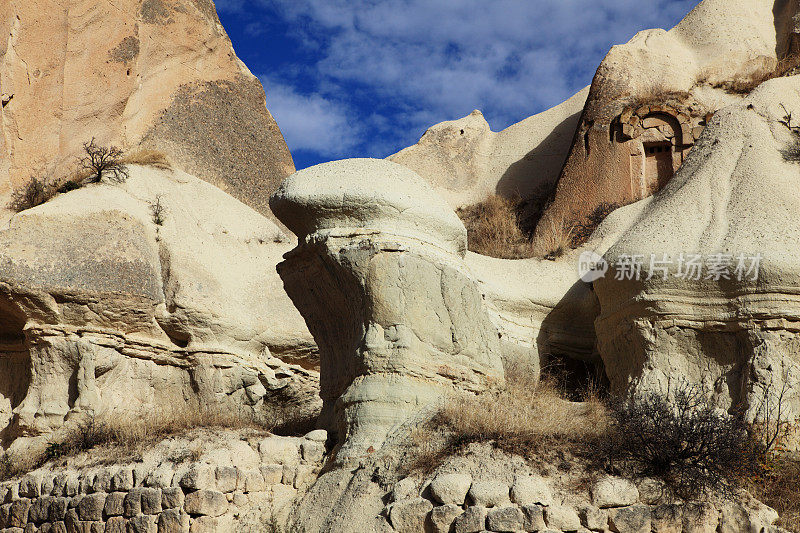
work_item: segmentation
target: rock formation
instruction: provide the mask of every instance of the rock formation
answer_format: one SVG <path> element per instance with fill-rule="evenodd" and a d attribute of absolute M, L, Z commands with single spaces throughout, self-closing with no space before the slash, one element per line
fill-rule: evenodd
<path fill-rule="evenodd" d="M 266 109 L 263 87 L 236 56 L 210 0 L 126 0 L 117 2 L 30 0 L 9 0 L 0 4 L 0 91 L 3 97 L 0 112 L 0 203 L 5 204 L 12 189 L 27 181 L 33 172 L 44 172 L 59 178 L 71 172 L 84 142 L 94 138 L 102 145 L 115 144 L 129 150 L 141 145 L 164 152 L 178 168 L 211 183 L 269 217 L 266 199 L 284 177 L 294 171 L 292 159 L 277 125 Z"/>
<path fill-rule="evenodd" d="M 313 416 L 316 402 L 316 373 L 277 359 L 270 352 L 313 356 L 314 344 L 295 309 L 282 291 L 273 266 L 290 246 L 280 229 L 272 222 L 207 183 L 182 172 L 130 166 L 130 177 L 123 185 L 95 184 L 61 195 L 43 205 L 14 216 L 9 229 L 0 232 L 0 349 L 4 370 L 2 384 L 2 434 L 4 446 L 18 437 L 48 434 L 79 413 L 118 417 L 168 409 L 186 404 L 257 414 L 276 401 Z M 160 225 L 154 218 L 153 205 L 163 209 Z"/>
<path fill-rule="evenodd" d="M 599 312 L 599 304 L 589 285 L 580 281 L 576 267 L 579 254 L 573 254 L 559 262 L 535 259 L 517 260 L 502 260 L 468 252 L 466 259 L 467 264 L 479 283 L 488 312 L 500 335 L 501 347 L 505 359 L 514 360 L 526 366 L 537 375 L 542 367 L 549 363 L 573 360 L 591 364 L 601 363 L 596 344 L 594 322 Z"/>
<path fill-rule="evenodd" d="M 478 285 L 465 265 L 466 229 L 454 213 L 417 174 L 395 163 L 380 160 L 352 159 L 319 165 L 300 171 L 285 181 L 269 202 L 277 217 L 298 236 L 298 247 L 287 254 L 278 269 L 289 295 L 304 317 L 320 349 L 321 394 L 324 404 L 320 424 L 338 436 L 337 460 L 342 461 L 379 449 L 391 431 L 432 405 L 445 392 L 454 387 L 477 392 L 504 382 L 497 332 L 487 315 Z"/>
<path fill-rule="evenodd" d="M 594 284 L 602 312 L 596 323 L 600 351 L 614 392 L 666 389 L 681 380 L 703 385 L 722 409 L 745 407 L 751 420 L 777 414 L 773 410 L 782 402 L 781 416 L 790 421 L 800 418 L 800 361 L 798 357 L 798 265 L 794 251 L 799 243 L 791 222 L 800 206 L 800 196 L 794 186 L 798 175 L 798 164 L 786 159 L 786 149 L 798 142 L 787 126 L 787 112 L 800 112 L 800 76 L 768 80 L 742 102 L 717 111 L 681 170 L 660 194 L 614 213 L 606 225 L 628 227 L 604 256 L 615 268 Z M 636 261 L 641 265 L 641 276 L 634 275 Z"/>
<path fill-rule="evenodd" d="M 425 179 L 455 208 L 478 202 L 495 193 L 508 197 L 527 197 L 536 192 L 549 188 L 556 179 L 566 157 L 588 89 L 584 89 L 560 105 L 526 119 L 499 132 L 492 131 L 480 111 L 476 110 L 466 117 L 457 120 L 440 123 L 429 128 L 416 145 L 404 149 L 388 158 L 413 170 Z"/>
<path fill-rule="evenodd" d="M 626 44 L 613 47 L 598 68 L 567 159 L 560 175 L 553 203 L 544 214 L 537 230 L 537 238 L 554 225 L 570 225 L 581 221 L 603 203 L 624 205 L 646 197 L 663 187 L 684 161 L 711 114 L 716 110 L 740 100 L 741 96 L 726 88 L 738 84 L 757 83 L 758 79 L 777 68 L 777 62 L 791 52 L 789 42 L 793 39 L 790 21 L 799 10 L 796 2 L 704 0 L 672 30 L 648 30 L 640 32 Z M 535 220 L 539 213 L 529 213 Z"/>

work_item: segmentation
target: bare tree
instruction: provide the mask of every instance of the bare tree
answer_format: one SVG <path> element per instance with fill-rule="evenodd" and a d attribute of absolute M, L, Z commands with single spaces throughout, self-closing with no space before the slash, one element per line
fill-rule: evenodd
<path fill-rule="evenodd" d="M 80 160 L 81 167 L 91 173 L 89 181 L 94 182 L 99 182 L 106 176 L 111 182 L 121 183 L 128 179 L 128 170 L 122 159 L 124 153 L 122 149 L 114 146 L 107 147 L 96 145 L 94 137 L 92 140 L 84 143 L 83 146 L 85 154 Z"/>

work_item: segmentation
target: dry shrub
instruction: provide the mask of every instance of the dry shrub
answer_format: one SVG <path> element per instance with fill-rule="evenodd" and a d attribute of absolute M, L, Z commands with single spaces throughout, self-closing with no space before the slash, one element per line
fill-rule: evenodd
<path fill-rule="evenodd" d="M 137 151 L 127 155 L 122 158 L 122 163 L 135 165 L 148 166 L 163 170 L 172 170 L 172 166 L 164 153 L 153 149 L 139 149 Z"/>
<path fill-rule="evenodd" d="M 710 85 L 715 88 L 722 89 L 730 93 L 737 94 L 748 94 L 757 87 L 763 83 L 771 79 L 786 76 L 792 74 L 800 65 L 800 56 L 796 55 L 790 55 L 780 60 L 773 64 L 764 64 L 748 72 L 741 72 L 734 75 L 731 79 L 723 80 L 714 80 L 710 74 L 705 72 L 698 77 L 697 84 L 703 84 Z"/>
<path fill-rule="evenodd" d="M 529 238 L 521 230 L 519 224 L 519 199 L 508 199 L 495 194 L 481 202 L 457 209 L 457 213 L 467 228 L 469 250 L 480 254 L 503 259 L 510 259 L 529 258 L 534 256 L 533 247 Z"/>
<path fill-rule="evenodd" d="M 112 182 L 117 183 L 122 183 L 128 179 L 128 171 L 123 159 L 124 151 L 116 146 L 103 146 L 96 144 L 95 139 L 93 138 L 83 144 L 84 154 L 79 161 L 80 168 L 89 173 L 89 180 L 93 182 L 100 182 L 105 177 Z"/>
<path fill-rule="evenodd" d="M 569 447 L 574 444 L 582 444 L 595 441 L 604 435 L 609 423 L 607 410 L 594 391 L 588 390 L 583 402 L 575 403 L 564 399 L 565 393 L 555 380 L 544 378 L 537 382 L 532 372 L 523 365 L 509 365 L 506 371 L 506 389 L 476 395 L 467 393 L 456 394 L 447 400 L 429 424 L 429 428 L 444 428 L 448 436 L 445 447 L 439 450 L 440 457 L 454 454 L 473 442 L 491 442 L 498 448 L 508 453 L 529 457 L 548 449 Z M 423 462 L 430 463 L 433 459 L 427 456 Z"/>
<path fill-rule="evenodd" d="M 20 212 L 42 204 L 51 199 L 57 192 L 54 182 L 55 181 L 42 173 L 35 173 L 22 185 L 13 191 L 11 197 L 8 207 L 16 212 Z"/>
<path fill-rule="evenodd" d="M 682 498 L 695 498 L 710 490 L 717 494 L 731 494 L 741 481 L 760 472 L 766 451 L 742 416 L 731 415 L 717 408 L 699 385 L 681 381 L 667 393 L 651 392 L 617 402 L 612 409 L 613 429 L 605 443 L 605 452 L 613 463 L 634 476 L 649 476 L 661 478 Z"/>
<path fill-rule="evenodd" d="M 574 224 L 574 230 L 571 235 L 571 246 L 576 247 L 580 246 L 586 243 L 597 228 L 605 219 L 609 214 L 620 207 L 620 204 L 616 203 L 603 202 L 596 207 L 586 218 Z"/>

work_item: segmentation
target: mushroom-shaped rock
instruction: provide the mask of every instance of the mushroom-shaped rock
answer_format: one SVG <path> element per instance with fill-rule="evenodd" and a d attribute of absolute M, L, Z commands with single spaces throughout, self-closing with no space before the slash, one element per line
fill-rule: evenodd
<path fill-rule="evenodd" d="M 417 174 L 401 165 L 383 160 L 362 158 L 341 160 L 314 166 L 296 173 L 285 180 L 270 199 L 270 207 L 279 219 L 302 240 L 314 236 L 340 235 L 357 230 L 373 233 L 380 232 L 422 242 L 463 256 L 466 250 L 466 230 L 457 215 L 431 187 Z"/>
<path fill-rule="evenodd" d="M 279 219 L 298 236 L 298 246 L 277 266 L 287 292 L 303 316 L 320 349 L 321 393 L 324 404 L 321 423 L 338 437 L 338 461 L 379 449 L 392 429 L 420 414 L 453 386 L 477 392 L 504 381 L 497 334 L 487 314 L 478 285 L 463 261 L 467 233 L 457 216 L 415 172 L 386 160 L 352 159 L 323 164 L 297 172 L 285 181 L 269 202 Z"/>

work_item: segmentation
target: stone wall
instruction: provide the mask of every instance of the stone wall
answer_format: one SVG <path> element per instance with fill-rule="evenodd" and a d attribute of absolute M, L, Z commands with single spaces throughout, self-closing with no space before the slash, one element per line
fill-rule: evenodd
<path fill-rule="evenodd" d="M 728 532 L 780 532 L 780 528 L 771 525 L 778 517 L 776 511 L 746 496 L 738 501 L 681 501 L 667 496 L 668 492 L 661 483 L 651 479 L 643 480 L 637 484 L 620 477 L 603 477 L 594 482 L 585 499 L 563 499 L 551 486 L 554 480 L 536 475 L 518 475 L 511 484 L 498 480 L 474 477 L 464 473 L 438 474 L 422 483 L 412 478 L 406 478 L 397 483 L 392 494 L 394 501 L 385 507 L 385 513 L 394 531 L 409 533 L 427 531 L 434 533 L 511 532 L 569 532 L 612 531 L 620 533 L 679 532 L 705 533 Z"/>
<path fill-rule="evenodd" d="M 60 533 L 77 532 L 106 533 L 135 533 L 266 531 L 272 525 L 285 523 L 291 504 L 316 478 L 325 456 L 326 431 L 316 430 L 303 437 L 272 436 L 249 442 L 238 440 L 226 445 L 227 450 L 215 450 L 203 460 L 174 463 L 163 461 L 157 464 L 151 461 L 119 465 L 78 468 L 43 468 L 13 480 L 0 483 L 0 530 L 4 533 Z"/>

